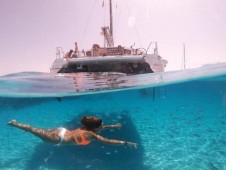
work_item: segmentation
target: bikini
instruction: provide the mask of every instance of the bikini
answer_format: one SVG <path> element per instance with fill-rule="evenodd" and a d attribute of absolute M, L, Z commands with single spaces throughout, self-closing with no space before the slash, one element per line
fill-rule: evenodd
<path fill-rule="evenodd" d="M 87 140 L 84 135 L 84 134 L 86 131 L 85 130 L 77 129 L 75 130 L 73 130 L 71 131 L 73 135 L 75 143 L 78 145 L 87 145 L 92 141 Z M 78 136 L 77 138 L 78 135 L 80 137 L 81 141 L 78 140 Z M 77 137 L 76 135 L 77 134 Z"/>
<path fill-rule="evenodd" d="M 87 140 L 84 135 L 84 132 L 86 132 L 85 130 L 77 129 L 75 130 L 73 130 L 71 131 L 74 138 L 75 143 L 78 145 L 87 145 L 92 141 Z M 62 127 L 59 127 L 61 128 L 57 128 L 60 130 L 58 135 L 60 136 L 60 143 L 56 145 L 59 146 L 61 145 L 64 138 L 65 132 L 66 134 L 66 129 Z M 78 135 L 80 137 L 81 141 L 78 140 L 78 136 L 77 138 Z M 76 135 L 77 133 L 77 136 Z"/>
<path fill-rule="evenodd" d="M 66 129 L 62 127 L 57 128 L 60 130 L 58 134 L 60 137 L 60 143 L 56 144 L 56 146 L 60 146 L 61 145 L 64 138 L 65 132 L 66 134 Z"/>

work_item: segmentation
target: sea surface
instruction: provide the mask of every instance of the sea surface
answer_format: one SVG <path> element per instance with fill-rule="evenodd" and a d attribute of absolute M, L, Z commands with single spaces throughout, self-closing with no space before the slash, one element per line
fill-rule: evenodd
<path fill-rule="evenodd" d="M 219 64 L 208 65 L 198 68 L 154 74 L 126 75 L 117 73 L 67 74 L 54 74 L 34 72 L 25 72 L 12 74 L 0 77 L 0 170 L 106 170 L 226 170 L 226 63 Z M 92 115 L 99 116 L 103 120 L 105 125 L 120 123 L 124 126 L 119 130 L 106 130 L 100 134 L 106 138 L 124 140 L 139 143 L 136 150 L 123 146 L 116 146 L 93 142 L 87 146 L 56 146 L 45 143 L 31 134 L 6 125 L 8 121 L 15 119 L 19 122 L 46 129 L 61 127 L 72 129 L 80 127 L 80 118 L 85 115 Z"/>

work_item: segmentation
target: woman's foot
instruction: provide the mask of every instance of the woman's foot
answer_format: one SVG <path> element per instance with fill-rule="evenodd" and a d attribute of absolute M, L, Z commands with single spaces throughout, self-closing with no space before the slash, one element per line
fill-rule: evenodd
<path fill-rule="evenodd" d="M 10 121 L 6 124 L 11 126 L 14 125 L 16 122 L 16 120 L 14 119 Z"/>

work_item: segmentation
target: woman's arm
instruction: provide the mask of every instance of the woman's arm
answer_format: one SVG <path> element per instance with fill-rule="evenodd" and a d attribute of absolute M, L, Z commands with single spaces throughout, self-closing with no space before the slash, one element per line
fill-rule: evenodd
<path fill-rule="evenodd" d="M 113 125 L 108 125 L 102 126 L 102 129 L 100 130 L 111 129 L 120 129 L 122 126 L 122 124 L 120 123 Z"/>
<path fill-rule="evenodd" d="M 135 149 L 137 149 L 137 145 L 138 145 L 137 143 L 127 142 L 128 141 L 123 141 L 112 139 L 108 139 L 101 136 L 93 132 L 92 131 L 92 135 L 94 139 L 106 144 L 118 145 L 122 145 L 131 147 Z"/>

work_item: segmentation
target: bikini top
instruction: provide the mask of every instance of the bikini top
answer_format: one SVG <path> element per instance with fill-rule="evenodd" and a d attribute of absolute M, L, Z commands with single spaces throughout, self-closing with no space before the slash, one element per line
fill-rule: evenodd
<path fill-rule="evenodd" d="M 87 131 L 80 129 L 75 129 L 77 130 L 73 130 L 71 131 L 73 135 L 75 143 L 78 145 L 87 145 L 92 141 L 87 140 L 84 135 L 84 133 Z M 80 140 L 78 139 L 80 136 Z"/>

